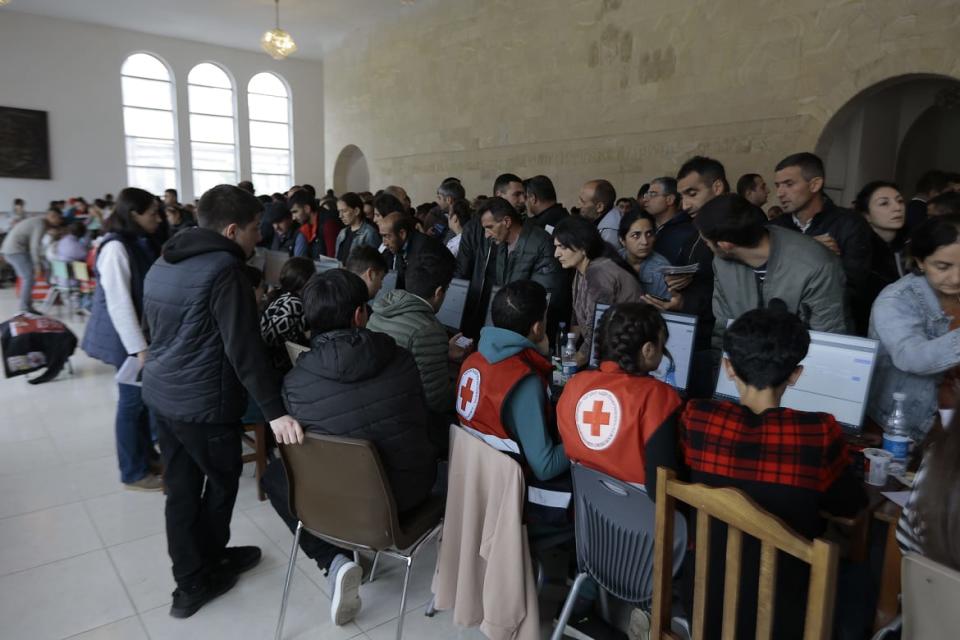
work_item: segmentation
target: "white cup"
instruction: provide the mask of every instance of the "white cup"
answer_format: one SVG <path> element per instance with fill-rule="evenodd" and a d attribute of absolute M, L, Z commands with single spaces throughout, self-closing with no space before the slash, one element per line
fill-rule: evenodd
<path fill-rule="evenodd" d="M 867 448 L 862 451 L 869 466 L 866 475 L 866 482 L 871 485 L 876 486 L 882 486 L 886 484 L 890 464 L 893 459 L 893 454 L 886 450 L 874 448 Z"/>

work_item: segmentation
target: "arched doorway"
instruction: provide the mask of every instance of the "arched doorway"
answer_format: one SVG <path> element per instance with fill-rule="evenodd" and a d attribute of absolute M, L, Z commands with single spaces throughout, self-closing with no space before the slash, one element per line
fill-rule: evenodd
<path fill-rule="evenodd" d="M 816 149 L 827 167 L 826 190 L 836 202 L 849 206 L 861 186 L 874 179 L 893 179 L 900 184 L 906 197 L 913 195 L 914 184 L 923 172 L 934 167 L 956 171 L 960 166 L 960 80 L 941 75 L 927 74 L 910 74 L 895 77 L 876 84 L 862 91 L 841 108 L 830 120 L 820 136 Z"/>
<path fill-rule="evenodd" d="M 369 191 L 370 187 L 369 169 L 364 155 L 358 147 L 352 144 L 346 146 L 340 153 L 335 163 L 333 180 L 334 184 L 334 189 L 337 193 Z"/>

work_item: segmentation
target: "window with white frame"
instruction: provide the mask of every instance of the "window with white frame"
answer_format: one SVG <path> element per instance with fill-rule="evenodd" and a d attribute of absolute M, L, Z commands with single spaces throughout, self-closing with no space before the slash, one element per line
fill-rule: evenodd
<path fill-rule="evenodd" d="M 156 195 L 161 195 L 166 188 L 178 188 L 179 182 L 174 84 L 172 75 L 166 64 L 157 57 L 146 53 L 134 53 L 124 61 L 121 71 L 122 93 L 127 172 L 127 185 L 142 188 Z"/>
<path fill-rule="evenodd" d="M 263 72 L 252 77 L 248 84 L 248 99 L 251 164 L 252 178 L 258 193 L 285 192 L 293 183 L 292 177 L 293 173 L 291 145 L 291 114 L 289 92 L 285 84 L 276 74 Z"/>
<path fill-rule="evenodd" d="M 212 63 L 204 62 L 195 66 L 188 75 L 189 116 L 194 195 L 198 198 L 210 188 L 219 184 L 236 184 L 238 180 L 238 164 L 236 130 L 234 86 L 232 80 L 222 68 Z"/>

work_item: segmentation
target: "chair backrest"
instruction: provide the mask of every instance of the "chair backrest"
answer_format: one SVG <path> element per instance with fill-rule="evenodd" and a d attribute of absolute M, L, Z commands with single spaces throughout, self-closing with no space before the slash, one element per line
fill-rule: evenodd
<path fill-rule="evenodd" d="M 70 263 L 71 270 L 75 279 L 82 282 L 89 282 L 90 280 L 89 270 L 87 264 L 81 261 L 75 261 Z"/>
<path fill-rule="evenodd" d="M 644 490 L 577 463 L 571 463 L 574 488 L 576 543 L 579 566 L 607 591 L 620 599 L 647 607 L 653 595 L 654 544 L 656 527 L 654 503 Z M 682 516 L 677 515 L 674 530 L 675 548 L 684 549 L 686 544 L 686 523 Z M 683 558 L 683 552 L 675 554 L 673 568 L 678 569 Z"/>
<path fill-rule="evenodd" d="M 810 541 L 794 532 L 779 519 L 762 509 L 740 491 L 730 488 L 714 488 L 677 481 L 675 472 L 660 467 L 658 471 L 656 504 L 657 522 L 652 639 L 677 638 L 671 631 L 671 573 L 664 568 L 672 566 L 672 554 L 673 516 L 677 500 L 696 508 L 696 553 L 692 637 L 696 640 L 704 639 L 709 578 L 711 522 L 714 518 L 728 525 L 724 585 L 722 639 L 732 640 L 736 634 L 741 575 L 741 555 L 744 533 L 757 539 L 761 542 L 756 638 L 768 640 L 772 637 L 777 568 L 777 552 L 782 551 L 810 565 L 810 575 L 804 634 L 804 640 L 829 640 L 832 629 L 838 556 L 837 546 L 820 538 Z"/>
<path fill-rule="evenodd" d="M 398 538 L 399 526 L 395 500 L 375 445 L 368 441 L 317 434 L 307 432 L 302 444 L 278 445 L 288 480 L 290 509 L 309 532 L 335 544 L 379 550 L 392 547 Z"/>
<path fill-rule="evenodd" d="M 912 640 L 937 640 L 956 636 L 960 627 L 960 572 L 915 553 L 906 553 L 902 561 L 902 613 L 903 628 L 902 637 Z"/>
<path fill-rule="evenodd" d="M 285 345 L 287 353 L 292 365 L 296 366 L 296 361 L 300 354 L 309 351 L 309 348 L 290 341 L 286 341 Z"/>
<path fill-rule="evenodd" d="M 51 268 L 52 276 L 60 283 L 65 284 L 69 281 L 70 277 L 68 266 L 66 262 L 58 260 L 51 260 Z"/>

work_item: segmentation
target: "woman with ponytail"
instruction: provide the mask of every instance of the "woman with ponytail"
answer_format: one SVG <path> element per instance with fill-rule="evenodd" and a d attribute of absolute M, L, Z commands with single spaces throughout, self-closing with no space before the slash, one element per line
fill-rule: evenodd
<path fill-rule="evenodd" d="M 567 384 L 559 400 L 557 411 L 558 426 L 565 450 L 570 459 L 623 481 L 645 486 L 648 496 L 654 497 L 657 467 L 677 468 L 675 439 L 676 419 L 682 401 L 672 387 L 650 376 L 659 366 L 666 353 L 667 326 L 659 312 L 652 306 L 641 303 L 623 303 L 611 307 L 603 315 L 599 328 L 598 369 L 577 373 Z"/>

